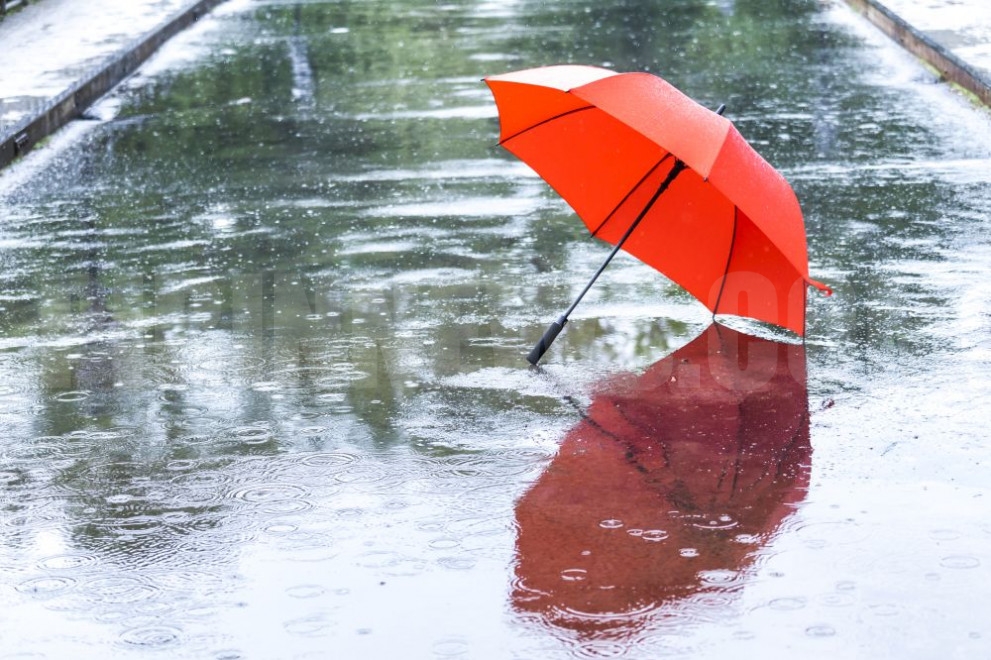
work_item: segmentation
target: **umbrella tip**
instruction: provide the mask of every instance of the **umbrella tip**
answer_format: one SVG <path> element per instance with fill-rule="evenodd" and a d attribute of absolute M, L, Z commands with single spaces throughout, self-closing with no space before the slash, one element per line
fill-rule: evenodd
<path fill-rule="evenodd" d="M 832 288 L 825 284 L 809 278 L 807 280 L 808 284 L 809 284 L 817 289 L 821 292 L 827 297 L 832 296 L 833 292 Z"/>
<path fill-rule="evenodd" d="M 716 110 L 715 113 L 718 115 L 723 115 L 724 112 L 726 108 L 726 104 L 720 104 Z"/>

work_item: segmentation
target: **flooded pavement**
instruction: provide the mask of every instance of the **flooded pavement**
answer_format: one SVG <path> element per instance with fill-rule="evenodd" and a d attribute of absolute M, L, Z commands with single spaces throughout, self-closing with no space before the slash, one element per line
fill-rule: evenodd
<path fill-rule="evenodd" d="M 360 3 L 232 0 L 166 49 L 84 121 L 0 176 L 0 426 L 0 656 L 257 658 L 378 657 L 564 658 L 577 657 L 981 657 L 991 652 L 991 628 L 978 604 L 991 596 L 991 510 L 986 493 L 991 359 L 988 200 L 991 195 L 991 122 L 838 3 L 813 1 L 448 2 L 370 0 Z M 793 183 L 806 215 L 813 275 L 834 287 L 833 298 L 811 297 L 807 345 L 751 343 L 738 371 L 765 374 L 759 385 L 703 386 L 735 366 L 689 369 L 714 332 L 703 307 L 632 258 L 616 258 L 536 372 L 522 357 L 583 285 L 606 251 L 543 183 L 496 145 L 498 119 L 482 75 L 562 61 L 657 72 L 708 107 L 727 103 L 726 117 Z M 720 444 L 700 453 L 688 432 L 662 455 L 638 442 L 660 428 L 699 429 Z M 714 425 L 693 427 L 689 405 Z M 665 383 L 687 373 L 686 391 Z"/>

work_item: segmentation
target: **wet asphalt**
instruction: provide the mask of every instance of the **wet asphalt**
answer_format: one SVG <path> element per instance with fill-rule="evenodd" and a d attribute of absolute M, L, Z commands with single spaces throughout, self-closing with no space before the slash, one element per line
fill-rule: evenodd
<path fill-rule="evenodd" d="M 128 75 L 163 42 L 224 0 L 134 0 L 123 5 L 112 0 L 92 0 L 80 3 L 69 0 L 46 0 L 18 6 L 0 21 L 0 38 L 5 54 L 0 72 L 0 169 L 68 122 L 85 114 L 89 105 Z M 849 0 L 849 4 L 920 58 L 944 72 L 950 67 L 969 89 L 987 102 L 991 89 L 991 12 L 982 0 Z"/>

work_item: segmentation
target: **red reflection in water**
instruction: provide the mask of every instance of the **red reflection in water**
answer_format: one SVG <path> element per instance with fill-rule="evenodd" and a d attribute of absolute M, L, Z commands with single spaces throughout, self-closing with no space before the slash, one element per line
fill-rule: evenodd
<path fill-rule="evenodd" d="M 688 345 L 653 365 L 641 376 L 627 375 L 608 380 L 596 395 L 583 420 L 568 432 L 555 459 L 515 507 L 518 526 L 516 577 L 512 598 L 518 612 L 539 617 L 544 623 L 591 635 L 607 633 L 612 640 L 677 606 L 690 609 L 689 596 L 731 592 L 739 586 L 742 572 L 751 564 L 755 553 L 803 498 L 809 482 L 810 448 L 804 346 L 770 342 L 714 324 Z"/>

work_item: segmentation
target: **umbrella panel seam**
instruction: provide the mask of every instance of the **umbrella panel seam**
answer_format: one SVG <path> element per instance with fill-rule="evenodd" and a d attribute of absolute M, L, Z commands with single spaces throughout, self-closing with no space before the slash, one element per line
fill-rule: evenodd
<path fill-rule="evenodd" d="M 652 166 L 628 192 L 591 233 L 591 237 L 597 237 L 598 233 L 608 223 L 630 198 L 657 170 L 667 159 L 675 157 L 669 151 Z"/>
<path fill-rule="evenodd" d="M 568 111 L 543 120 L 515 133 L 512 135 L 500 140 L 498 144 L 503 146 L 510 141 L 546 124 L 550 123 L 562 118 L 581 112 L 595 109 L 594 105 L 590 105 L 577 108 L 575 108 Z"/>

